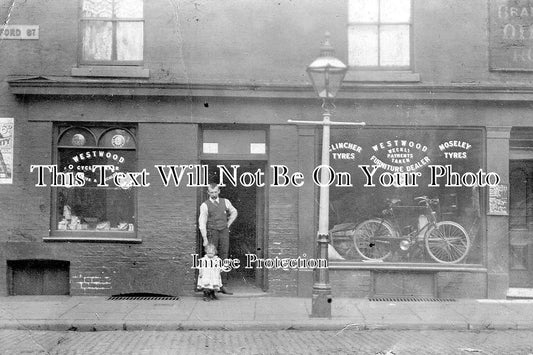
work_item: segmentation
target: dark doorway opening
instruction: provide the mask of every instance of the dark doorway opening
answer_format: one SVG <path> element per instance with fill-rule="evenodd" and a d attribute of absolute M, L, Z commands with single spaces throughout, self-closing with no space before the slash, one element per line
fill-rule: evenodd
<path fill-rule="evenodd" d="M 240 259 L 240 267 L 228 273 L 226 284 L 235 292 L 248 292 L 265 290 L 263 270 L 256 270 L 253 263 L 251 268 L 247 268 L 247 255 L 255 254 L 259 258 L 264 257 L 264 231 L 265 187 L 257 187 L 257 183 L 250 186 L 244 186 L 239 180 L 235 186 L 228 179 L 223 176 L 223 181 L 226 186 L 221 187 L 220 197 L 229 199 L 238 212 L 238 216 L 230 229 L 230 236 L 229 257 Z M 247 173 L 255 174 L 258 170 L 265 172 L 265 161 L 237 161 L 221 160 L 219 161 L 204 161 L 203 164 L 208 165 L 208 175 L 209 183 L 220 183 L 221 170 L 218 166 L 224 165 L 228 171 L 233 172 L 232 165 L 238 165 L 237 176 Z M 202 202 L 207 199 L 206 191 L 202 188 Z M 249 179 L 244 183 L 249 185 Z M 262 179 L 266 183 L 266 176 Z"/>

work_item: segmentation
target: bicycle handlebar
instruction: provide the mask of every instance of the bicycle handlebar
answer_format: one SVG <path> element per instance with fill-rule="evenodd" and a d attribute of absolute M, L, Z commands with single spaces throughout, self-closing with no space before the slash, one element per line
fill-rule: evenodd
<path fill-rule="evenodd" d="M 427 205 L 432 204 L 436 204 L 440 203 L 438 198 L 432 199 L 426 196 L 417 196 L 419 197 L 414 197 L 414 200 L 418 200 L 419 204 L 423 203 Z M 402 201 L 399 199 L 391 199 L 387 198 L 386 201 L 390 208 L 400 203 Z"/>
<path fill-rule="evenodd" d="M 419 200 L 419 203 L 434 204 L 440 203 L 439 202 L 439 198 L 431 199 L 426 196 L 418 196 L 420 197 L 415 197 L 414 200 Z"/>

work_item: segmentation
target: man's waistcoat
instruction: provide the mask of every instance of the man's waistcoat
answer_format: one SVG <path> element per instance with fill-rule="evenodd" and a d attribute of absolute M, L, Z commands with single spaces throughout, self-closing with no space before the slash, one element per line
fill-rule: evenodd
<path fill-rule="evenodd" d="M 209 200 L 205 202 L 207 206 L 208 210 L 207 227 L 209 229 L 222 230 L 227 228 L 227 220 L 228 222 L 227 213 L 225 199 L 219 197 L 219 201 L 218 205 Z"/>

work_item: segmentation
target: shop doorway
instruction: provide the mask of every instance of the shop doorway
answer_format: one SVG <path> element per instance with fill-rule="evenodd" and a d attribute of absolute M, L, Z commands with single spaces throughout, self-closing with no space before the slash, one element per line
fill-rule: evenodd
<path fill-rule="evenodd" d="M 533 155 L 530 159 L 525 159 L 511 160 L 509 168 L 510 193 L 509 224 L 510 229 L 509 233 L 510 239 L 510 287 L 523 288 L 533 288 Z"/>
<path fill-rule="evenodd" d="M 209 160 L 201 163 L 208 166 L 208 183 L 220 183 L 221 173 L 226 186 L 221 187 L 220 197 L 229 199 L 238 212 L 238 216 L 230 229 L 230 235 L 229 258 L 236 258 L 240 260 L 240 267 L 228 273 L 226 283 L 233 292 L 241 293 L 266 290 L 264 269 L 255 269 L 255 267 L 247 268 L 247 258 L 254 254 L 259 258 L 263 258 L 265 250 L 265 187 L 259 187 L 255 184 L 251 186 L 244 186 L 239 180 L 234 187 L 224 174 L 219 166 L 224 166 L 229 172 L 233 172 L 232 165 L 238 166 L 237 171 L 238 176 L 247 173 L 253 174 L 259 170 L 265 172 L 265 161 Z M 201 201 L 205 201 L 207 197 L 206 189 L 201 189 Z M 200 250 L 202 244 L 199 237 Z M 247 179 L 244 184 L 250 184 Z"/>

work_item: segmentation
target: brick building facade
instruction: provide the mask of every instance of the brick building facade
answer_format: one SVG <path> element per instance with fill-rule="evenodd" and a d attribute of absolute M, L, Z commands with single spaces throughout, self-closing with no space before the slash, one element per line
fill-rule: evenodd
<path fill-rule="evenodd" d="M 471 237 L 468 257 L 457 263 L 439 263 L 425 255 L 423 241 L 406 253 L 396 252 L 388 259 L 367 262 L 353 249 L 353 232 L 334 234 L 333 246 L 340 256 L 329 261 L 333 296 L 360 297 L 385 294 L 428 295 L 443 297 L 504 298 L 510 287 L 533 287 L 531 243 L 531 196 L 533 131 L 529 114 L 533 97 L 533 66 L 525 31 L 531 27 L 529 8 L 519 1 L 404 0 L 395 8 L 385 0 L 364 2 L 353 0 L 317 1 L 107 1 L 74 1 L 1 3 L 0 16 L 14 31 L 0 36 L 0 117 L 14 119 L 12 161 L 7 163 L 10 178 L 0 185 L 0 294 L 51 293 L 78 295 L 104 295 L 141 292 L 192 295 L 196 278 L 190 255 L 200 252 L 197 221 L 199 205 L 205 197 L 202 187 L 164 185 L 156 165 L 207 165 L 211 175 L 218 165 L 240 165 L 239 172 L 265 171 L 266 187 L 227 187 L 223 192 L 241 212 L 232 237 L 234 257 L 254 252 L 262 258 L 315 256 L 318 189 L 311 179 L 313 168 L 320 164 L 321 129 L 310 126 L 290 124 L 287 120 L 316 120 L 322 111 L 304 70 L 316 56 L 325 31 L 329 31 L 337 56 L 351 67 L 336 100 L 335 121 L 366 121 L 365 129 L 332 129 L 332 167 L 353 173 L 353 187 L 331 187 L 330 227 L 357 224 L 380 213 L 387 197 L 397 197 L 410 206 L 414 197 L 425 194 L 440 198 L 439 217 L 463 225 Z M 417 188 L 365 188 L 360 164 L 375 164 L 378 160 L 396 168 L 414 166 L 427 174 L 428 163 L 451 166 L 460 173 L 482 171 L 498 173 L 505 188 L 499 201 L 485 188 L 429 188 L 424 177 Z M 30 165 L 57 165 L 65 173 L 103 163 L 149 173 L 150 187 L 100 189 L 92 180 L 83 188 L 51 187 L 48 174 L 44 186 L 37 186 L 37 174 Z M 274 295 L 310 296 L 313 282 L 312 269 L 242 270 L 238 277 Z M 305 176 L 304 186 L 272 186 L 271 166 L 282 165 Z M 408 161 L 392 160 L 379 145 L 396 140 L 413 143 Z M 335 152 L 335 143 L 360 145 L 362 152 L 346 147 Z M 26 39 L 15 30 L 38 29 Z M 460 147 L 438 149 L 441 144 L 456 141 Z M 99 159 L 93 151 L 109 153 L 111 157 Z M 490 203 L 501 202 L 500 210 Z"/>

